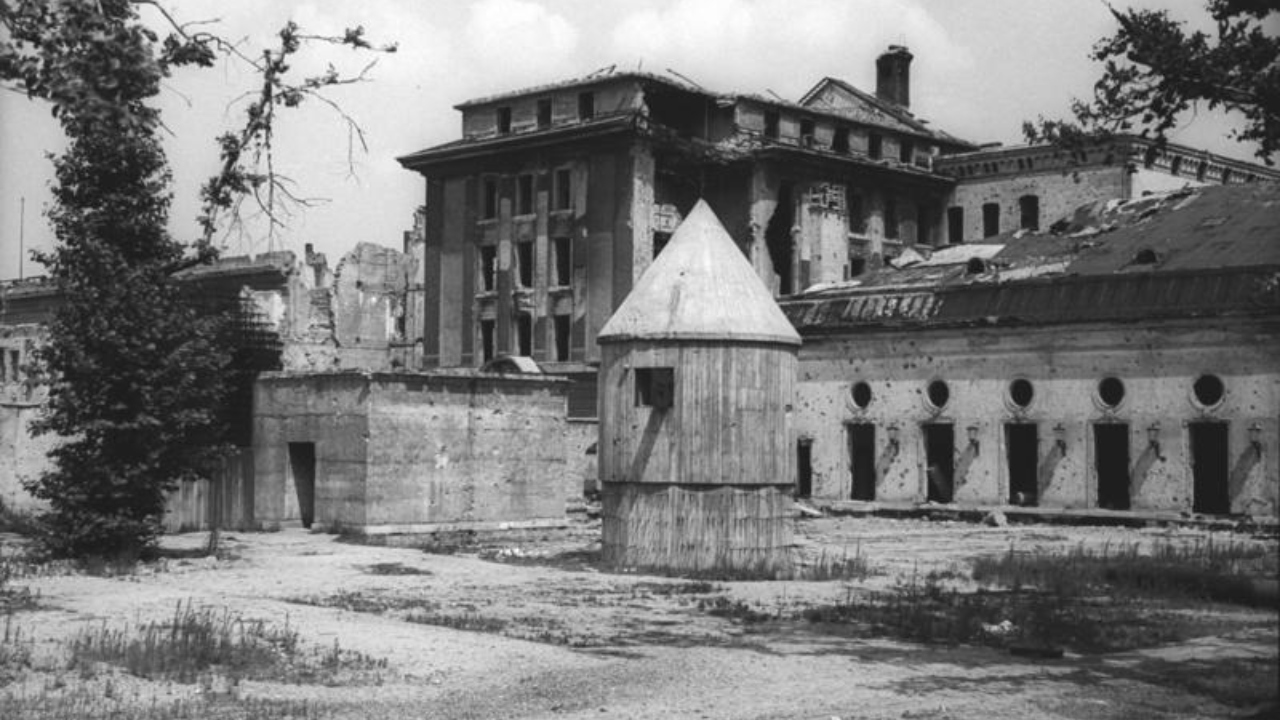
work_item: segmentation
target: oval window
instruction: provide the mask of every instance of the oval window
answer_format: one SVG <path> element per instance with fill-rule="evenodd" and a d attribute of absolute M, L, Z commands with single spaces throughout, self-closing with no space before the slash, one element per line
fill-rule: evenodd
<path fill-rule="evenodd" d="M 1098 385 L 1098 396 L 1101 401 L 1106 407 L 1113 408 L 1119 405 L 1123 400 L 1125 396 L 1125 387 L 1123 383 L 1119 378 L 1113 377 L 1107 377 L 1100 381 Z"/>
<path fill-rule="evenodd" d="M 1225 390 L 1223 382 L 1217 375 L 1206 374 L 1199 377 L 1193 385 L 1194 396 L 1200 404 L 1207 407 L 1217 405 L 1223 398 Z"/>
<path fill-rule="evenodd" d="M 939 380 L 935 380 L 928 385 L 927 392 L 927 396 L 930 403 L 936 408 L 942 409 L 949 400 L 949 388 L 946 382 Z"/>
<path fill-rule="evenodd" d="M 1009 395 L 1011 400 L 1017 407 L 1026 408 L 1030 405 L 1034 396 L 1034 390 L 1030 381 L 1022 378 L 1011 381 L 1009 388 Z"/>
<path fill-rule="evenodd" d="M 851 397 L 856 407 L 864 409 L 869 405 L 872 399 L 872 391 L 870 385 L 864 381 L 859 381 L 852 386 L 851 391 Z"/>

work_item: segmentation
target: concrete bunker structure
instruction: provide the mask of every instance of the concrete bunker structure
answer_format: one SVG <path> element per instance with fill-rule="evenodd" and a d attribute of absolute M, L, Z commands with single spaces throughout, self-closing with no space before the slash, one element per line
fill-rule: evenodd
<path fill-rule="evenodd" d="M 265 529 L 290 524 L 371 535 L 382 535 L 527 528 L 563 524 L 566 499 L 578 490 L 566 470 L 566 380 L 538 375 L 488 375 L 471 372 L 387 373 L 339 371 L 324 373 L 266 373 L 257 380 L 254 399 L 255 519 Z"/>
<path fill-rule="evenodd" d="M 790 517 L 792 465 L 788 444 L 788 414 L 794 388 L 799 337 L 711 209 L 700 200 L 601 332 L 599 470 L 602 483 L 603 558 L 612 565 L 685 570 L 776 570 L 787 565 L 791 538 Z"/>

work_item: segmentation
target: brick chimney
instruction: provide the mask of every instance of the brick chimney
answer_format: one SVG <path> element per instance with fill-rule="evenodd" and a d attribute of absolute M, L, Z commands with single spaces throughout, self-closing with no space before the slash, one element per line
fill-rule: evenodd
<path fill-rule="evenodd" d="M 887 50 L 878 57 L 876 62 L 877 74 L 876 93 L 877 97 L 905 108 L 909 107 L 910 95 L 910 66 L 913 56 L 905 46 L 890 45 Z"/>

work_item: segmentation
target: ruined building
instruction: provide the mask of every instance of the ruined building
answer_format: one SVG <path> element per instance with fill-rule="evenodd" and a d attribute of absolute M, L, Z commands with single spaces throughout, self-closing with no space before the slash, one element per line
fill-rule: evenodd
<path fill-rule="evenodd" d="M 705 198 L 767 286 L 778 297 L 856 277 L 912 247 L 946 247 L 1024 228 L 1038 229 L 1086 201 L 1140 197 L 1145 190 L 1280 177 L 1274 171 L 1174 146 L 1146 161 L 1147 141 L 1127 137 L 1070 157 L 1046 147 L 982 148 L 936 129 L 910 112 L 912 53 L 894 45 L 877 60 L 877 90 L 870 94 L 834 78 L 824 78 L 795 103 L 758 95 L 715 93 L 680 80 L 638 72 L 599 72 L 579 79 L 461 102 L 462 138 L 398 158 L 426 180 L 421 320 L 408 331 L 420 344 L 423 367 L 478 367 L 501 353 L 531 357 L 547 371 L 575 379 L 569 403 L 573 417 L 594 418 L 597 333 L 699 198 Z"/>
<path fill-rule="evenodd" d="M 1192 514 L 1280 517 L 1280 202 L 1280 186 L 1272 182 L 1233 187 L 1210 187 L 1083 206 L 1049 231 L 1002 233 L 981 244 L 953 246 L 930 254 L 908 253 L 865 277 L 785 298 L 780 305 L 803 337 L 794 420 L 799 494 L 825 500 L 855 500 L 892 508 L 927 502 L 964 507 L 1018 506 L 1021 512 L 1135 511 L 1173 517 Z"/>

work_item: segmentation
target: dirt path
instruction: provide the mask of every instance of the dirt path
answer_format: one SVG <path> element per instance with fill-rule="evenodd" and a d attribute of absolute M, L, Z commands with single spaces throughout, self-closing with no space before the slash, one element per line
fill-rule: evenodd
<path fill-rule="evenodd" d="M 1032 662 L 990 648 L 933 646 L 852 637 L 840 629 L 793 618 L 798 608 L 837 601 L 852 589 L 886 588 L 906 575 L 937 570 L 961 574 L 973 556 L 1006 552 L 1011 543 L 1022 549 L 1153 542 L 1159 538 L 1206 539 L 1207 532 L 1032 526 L 986 528 L 960 523 L 829 518 L 801 523 L 808 555 L 863 554 L 876 571 L 864 581 L 716 583 L 601 573 L 575 560 L 574 552 L 590 551 L 594 536 L 590 528 L 537 541 L 453 555 L 351 544 L 298 530 L 225 538 L 226 560 L 168 560 L 133 575 L 111 578 L 67 575 L 19 581 L 39 593 L 41 609 L 13 616 L 37 649 L 36 670 L 11 680 L 0 693 L 46 693 L 68 638 L 93 623 L 134 625 L 171 616 L 179 603 L 227 609 L 240 616 L 298 628 L 303 643 L 386 660 L 375 681 L 329 687 L 246 681 L 235 690 L 240 696 L 308 699 L 336 717 L 531 718 L 1177 718 L 1243 717 L 1253 710 L 1195 684 L 1207 665 L 1255 664 L 1277 667 L 1277 616 L 1245 611 L 1224 635 L 1130 653 Z M 134 700 L 198 696 L 199 686 L 141 682 L 118 673 L 88 680 Z M 743 606 L 771 619 L 748 623 L 708 611 L 716 606 Z M 197 547 L 203 536 L 169 538 L 171 548 Z"/>

